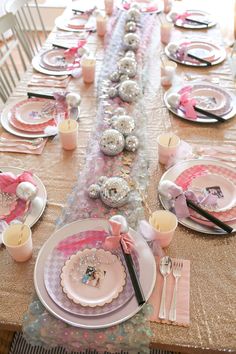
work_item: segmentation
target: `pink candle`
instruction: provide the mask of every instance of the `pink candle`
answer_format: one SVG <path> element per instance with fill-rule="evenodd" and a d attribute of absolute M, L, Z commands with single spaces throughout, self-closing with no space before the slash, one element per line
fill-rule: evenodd
<path fill-rule="evenodd" d="M 70 119 L 66 119 L 68 120 L 64 120 L 59 124 L 58 128 L 59 132 L 60 140 L 62 147 L 66 150 L 72 150 L 76 148 L 77 147 L 78 139 L 78 124 L 76 120 Z"/>
<path fill-rule="evenodd" d="M 168 22 L 166 23 L 161 24 L 160 31 L 161 42 L 164 44 L 168 44 L 170 42 L 172 30 L 173 28 L 173 23 Z"/>
<path fill-rule="evenodd" d="M 97 33 L 99 36 L 104 36 L 106 32 L 107 18 L 106 16 L 98 15 L 96 19 L 96 23 Z"/>
<path fill-rule="evenodd" d="M 104 0 L 106 14 L 109 15 L 111 15 L 113 11 L 113 7 L 114 3 L 113 5 L 114 1 L 112 0 Z"/>
<path fill-rule="evenodd" d="M 81 59 L 82 74 L 84 83 L 92 83 L 94 82 L 95 74 L 95 70 L 96 62 L 95 58 L 89 57 L 85 57 Z"/>

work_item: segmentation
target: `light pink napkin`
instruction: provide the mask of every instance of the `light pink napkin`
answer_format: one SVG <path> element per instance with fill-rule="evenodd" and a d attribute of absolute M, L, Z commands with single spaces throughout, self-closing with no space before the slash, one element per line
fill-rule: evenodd
<path fill-rule="evenodd" d="M 189 309 L 190 291 L 190 260 L 183 260 L 183 268 L 178 283 L 177 297 L 176 318 L 176 322 L 172 322 L 168 320 L 162 320 L 158 317 L 161 299 L 162 290 L 163 284 L 163 277 L 160 273 L 159 268 L 159 264 L 160 258 L 156 257 L 157 274 L 156 283 L 152 294 L 148 302 L 152 305 L 154 309 L 149 321 L 156 322 L 176 325 L 183 326 L 190 326 L 190 313 Z M 172 272 L 167 278 L 166 297 L 166 309 L 167 317 L 169 314 L 174 286 L 175 280 Z M 173 262 L 176 259 L 172 259 Z"/>
<path fill-rule="evenodd" d="M 28 143 L 24 141 L 24 138 L 22 138 L 22 142 L 14 142 L 14 146 L 8 145 L 7 141 L 6 144 L 1 143 L 0 146 L 0 152 L 13 152 L 30 154 L 34 154 L 38 155 L 42 154 L 44 148 L 48 138 L 44 138 L 42 142 L 37 146 L 39 147 L 33 147 L 32 144 Z M 8 139 L 9 141 L 17 139 L 17 140 L 21 140 L 21 138 L 10 134 L 5 132 L 1 133 L 1 137 Z M 29 148 L 26 147 L 28 146 Z"/>

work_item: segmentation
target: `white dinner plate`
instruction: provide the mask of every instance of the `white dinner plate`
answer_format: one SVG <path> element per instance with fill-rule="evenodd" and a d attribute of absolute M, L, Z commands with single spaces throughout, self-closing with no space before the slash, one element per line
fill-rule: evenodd
<path fill-rule="evenodd" d="M 226 52 L 224 48 L 210 42 L 200 41 L 194 39 L 190 41 L 179 41 L 177 44 L 180 49 L 182 45 L 186 45 L 187 51 L 189 53 L 199 57 L 210 62 L 212 66 L 216 65 L 224 61 L 226 57 Z M 207 67 L 205 63 L 202 63 L 196 60 L 189 57 L 184 60 L 180 60 L 177 56 L 172 54 L 169 50 L 167 45 L 165 48 L 165 54 L 172 60 L 183 65 L 195 67 Z"/>
<path fill-rule="evenodd" d="M 55 24 L 57 27 L 58 28 L 65 31 L 76 32 L 85 32 L 92 31 L 96 29 L 96 20 L 95 16 L 90 16 L 90 17 L 86 23 L 83 24 L 86 25 L 82 28 L 73 28 L 74 19 L 76 16 L 77 15 L 72 15 L 69 17 L 61 16 L 56 18 L 55 23 Z M 69 27 L 70 19 L 71 21 L 72 27 Z"/>
<path fill-rule="evenodd" d="M 41 57 L 40 55 L 36 55 L 32 60 L 32 65 L 35 70 L 44 74 L 48 75 L 61 76 L 65 75 L 69 75 L 71 74 L 73 70 L 66 70 L 62 71 L 50 70 L 45 68 L 41 66 Z"/>
<path fill-rule="evenodd" d="M 191 20 L 196 20 L 208 23 L 208 25 L 200 24 L 188 21 L 183 21 L 182 19 L 178 19 L 178 20 L 174 22 L 175 26 L 188 29 L 206 29 L 212 27 L 216 25 L 216 21 L 212 19 L 211 15 L 208 13 L 204 11 L 198 10 L 186 10 L 187 13 L 189 13 L 188 18 L 193 19 Z M 169 13 L 167 16 L 167 20 L 171 22 L 171 18 Z"/>
<path fill-rule="evenodd" d="M 9 117 L 11 114 L 11 109 L 18 103 L 26 99 L 28 97 L 23 97 L 21 98 L 16 100 L 11 102 L 11 103 L 4 107 L 4 108 L 1 113 L 1 123 L 4 129 L 8 132 L 16 136 L 28 138 L 32 138 L 47 137 L 50 135 L 42 132 L 37 132 L 33 133 L 20 130 L 17 129 L 11 125 L 9 121 Z M 54 135 L 55 135 L 55 133 L 51 134 Z"/>
<path fill-rule="evenodd" d="M 108 220 L 102 219 L 86 219 L 84 220 L 79 220 L 66 225 L 54 233 L 44 244 L 39 252 L 35 266 L 34 275 L 34 282 L 36 291 L 39 298 L 42 303 L 46 308 L 50 312 L 56 317 L 67 323 L 76 327 L 95 329 L 109 327 L 125 321 L 136 314 L 142 307 L 138 305 L 135 296 L 117 310 L 105 315 L 93 317 L 91 316 L 88 317 L 71 314 L 56 305 L 47 292 L 44 281 L 44 269 L 45 263 L 52 251 L 57 245 L 61 241 L 65 239 L 69 236 L 81 232 L 91 230 L 104 230 L 108 232 L 109 226 Z M 140 274 L 140 281 L 146 301 L 150 297 L 156 280 L 156 265 L 154 257 L 148 245 L 141 235 L 130 229 L 130 231 L 135 240 L 136 249 L 139 262 Z"/>
<path fill-rule="evenodd" d="M 193 95 L 196 89 L 196 96 L 198 96 L 199 103 L 199 107 L 205 110 L 213 113 L 220 116 L 226 120 L 233 118 L 236 114 L 236 97 L 228 91 L 221 88 L 219 86 L 202 83 L 198 83 L 196 84 L 186 85 L 183 87 L 192 86 L 193 88 Z M 164 102 L 167 108 L 173 113 L 179 117 L 193 123 L 219 123 L 216 119 L 205 116 L 197 112 L 197 119 L 194 120 L 186 118 L 183 109 L 179 108 L 175 109 L 169 104 L 168 99 L 169 95 L 174 93 L 178 93 L 183 86 L 178 86 L 170 88 L 165 94 L 164 97 Z M 215 105 L 210 105 L 211 94 L 215 101 Z M 206 99 L 203 99 L 204 94 Z M 190 94 L 191 97 L 195 97 L 192 95 Z"/>
<path fill-rule="evenodd" d="M 36 223 L 43 213 L 46 206 L 47 198 L 47 193 L 44 185 L 42 181 L 34 174 L 33 173 L 33 178 L 36 184 L 37 188 L 37 194 L 31 205 L 30 211 L 26 218 L 25 223 L 31 227 L 32 226 Z M 10 172 L 16 175 L 18 175 L 24 172 L 24 170 L 20 168 L 14 167 L 4 166 L 0 166 L 0 171 L 3 172 Z"/>
<path fill-rule="evenodd" d="M 178 177 L 188 169 L 192 167 L 201 165 L 206 166 L 212 165 L 216 167 L 216 170 L 219 166 L 223 171 L 223 169 L 229 173 L 235 174 L 235 170 L 227 165 L 221 162 L 216 160 L 204 159 L 195 159 L 191 160 L 188 160 L 180 162 L 173 166 L 162 175 L 160 182 L 161 183 L 164 181 L 171 181 L 175 183 Z M 208 225 L 209 222 L 205 222 L 197 218 L 187 217 L 189 218 L 185 218 L 179 219 L 179 223 L 191 229 L 202 233 L 209 234 L 214 234 L 218 235 L 223 234 L 227 234 L 225 231 L 219 228 L 215 225 Z M 168 210 L 170 206 L 166 199 L 159 195 L 159 198 L 164 208 Z M 236 220 L 232 218 L 229 222 L 224 221 L 229 224 L 235 231 L 236 229 Z M 230 212 L 226 212 L 229 218 L 230 218 Z"/>

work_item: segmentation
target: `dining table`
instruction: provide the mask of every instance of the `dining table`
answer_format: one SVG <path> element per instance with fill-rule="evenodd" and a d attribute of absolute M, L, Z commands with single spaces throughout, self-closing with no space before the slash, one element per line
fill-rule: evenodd
<path fill-rule="evenodd" d="M 62 220 L 75 221 L 70 216 L 71 201 L 80 187 L 78 179 L 84 168 L 88 151 L 91 147 L 91 135 L 96 136 L 96 118 L 101 113 L 98 109 L 102 94 L 98 89 L 104 79 L 104 58 L 112 40 L 117 20 L 123 11 L 114 7 L 113 14 L 109 17 L 107 35 L 103 37 L 92 31 L 87 38 L 86 46 L 96 59 L 95 83 L 84 83 L 82 77 L 70 78 L 66 91 L 79 93 L 81 97 L 80 111 L 78 123 L 78 146 L 73 150 L 63 150 L 58 135 L 49 137 L 41 154 L 27 154 L 19 152 L 0 152 L 0 169 L 10 167 L 18 168 L 29 171 L 38 176 L 45 186 L 47 194 L 46 208 L 36 224 L 32 227 L 33 241 L 33 257 L 25 263 L 15 262 L 8 254 L 5 247 L 0 247 L 0 266 L 1 270 L 0 293 L 0 326 L 1 330 L 21 331 L 25 314 L 35 295 L 34 276 L 34 269 L 39 251 L 55 230 L 62 226 Z M 199 232 L 179 223 L 171 243 L 164 251 L 167 256 L 190 260 L 190 323 L 186 326 L 150 322 L 150 348 L 157 348 L 191 354 L 198 353 L 236 353 L 235 326 L 236 311 L 235 300 L 236 283 L 235 274 L 236 264 L 235 255 L 236 247 L 235 232 L 229 233 L 211 234 Z M 157 190 L 160 179 L 166 171 L 166 167 L 158 162 L 158 136 L 165 132 L 174 133 L 191 148 L 191 156 L 184 159 L 216 161 L 232 169 L 236 169 L 236 115 L 224 122 L 200 123 L 181 118 L 167 109 L 164 99 L 167 89 L 162 85 L 160 68 L 166 58 L 164 54 L 165 46 L 160 41 L 160 25 L 166 19 L 163 13 L 147 15 L 152 19 L 151 40 L 144 43 L 148 58 L 142 68 L 143 85 L 142 92 L 142 113 L 145 117 L 146 142 L 141 143 L 145 145 L 147 169 L 142 172 L 146 185 L 145 191 L 144 212 L 147 220 L 150 212 L 163 208 Z M 236 83 L 232 75 L 227 51 L 226 59 L 216 65 L 199 67 L 182 65 L 178 63 L 172 86 L 202 83 L 214 85 L 231 93 L 236 101 Z M 217 23 L 214 27 L 199 30 L 174 26 L 171 35 L 171 41 L 176 43 L 182 39 L 187 41 L 194 37 L 203 40 L 207 40 L 224 48 L 220 27 Z M 2 109 L 20 99 L 26 98 L 27 91 L 53 94 L 57 89 L 50 87 L 29 87 L 28 83 L 35 71 L 31 65 Z M 49 49 L 56 39 L 59 44 L 59 34 L 64 33 L 55 26 L 40 52 Z M 216 151 L 221 148 L 224 153 L 212 155 L 212 150 Z M 0 126 L 0 134 L 4 134 L 4 128 Z M 175 1 L 178 6 L 184 3 Z M 82 201 L 78 197 L 77 204 Z M 66 13 L 72 10 L 68 7 Z"/>

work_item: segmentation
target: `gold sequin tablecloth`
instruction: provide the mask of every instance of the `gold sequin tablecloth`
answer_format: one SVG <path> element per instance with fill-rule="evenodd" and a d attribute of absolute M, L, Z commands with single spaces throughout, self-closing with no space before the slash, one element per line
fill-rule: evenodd
<path fill-rule="evenodd" d="M 230 352 L 236 352 L 235 328 L 235 292 L 236 288 L 235 273 L 236 266 L 235 255 L 235 236 L 208 236 L 187 229 L 179 224 L 173 241 L 166 252 L 172 257 L 188 259 L 191 261 L 191 284 L 190 307 L 191 324 L 189 328 L 158 324 L 151 324 L 153 332 L 152 347 L 177 350 L 191 354 L 197 352 L 201 353 L 205 351 L 211 353 L 223 351 Z M 79 129 L 79 145 L 75 151 L 69 152 L 62 150 L 57 137 L 49 139 L 42 155 L 31 155 L 7 153 L 0 153 L 0 166 L 14 166 L 33 171 L 44 182 L 48 195 L 48 201 L 46 209 L 43 215 L 33 228 L 34 253 L 31 260 L 23 264 L 13 262 L 4 248 L 0 248 L 0 267 L 1 271 L 0 294 L 0 321 L 2 328 L 14 330 L 21 327 L 23 315 L 32 299 L 34 294 L 33 275 L 34 264 L 39 250 L 43 243 L 51 235 L 55 228 L 55 221 L 61 212 L 61 205 L 65 205 L 67 197 L 71 191 L 84 164 L 86 146 L 96 117 L 96 85 L 84 85 L 81 79 L 73 79 L 69 85 L 71 91 L 78 90 L 82 95 L 81 114 Z M 148 190 L 148 200 L 150 207 L 154 210 L 160 206 L 157 197 L 157 185 L 164 170 L 157 162 L 157 136 L 164 131 L 172 131 L 189 143 L 193 143 L 200 146 L 209 144 L 213 145 L 233 144 L 236 148 L 236 117 L 223 124 L 198 124 L 185 121 L 178 118 L 168 112 L 163 103 L 164 90 L 160 86 L 160 65 L 159 56 L 161 48 L 157 46 L 156 51 L 156 63 L 149 70 L 148 84 L 145 93 L 147 116 L 148 141 L 152 143 L 148 145 L 150 160 L 150 182 Z M 198 69 L 178 65 L 178 77 L 184 78 L 184 74 L 202 74 L 208 77 L 220 77 L 220 86 L 235 91 L 235 85 L 232 80 L 228 62 L 225 62 L 209 69 L 204 68 Z M 104 42 L 94 34 L 89 37 L 89 46 L 95 54 L 97 59 L 96 78 L 97 80 L 102 62 Z M 32 72 L 31 68 L 8 102 L 26 93 L 26 84 Z M 218 39 L 219 35 L 219 28 L 214 28 L 203 32 L 205 36 Z M 192 31 L 185 31 L 175 30 L 175 37 L 190 35 Z"/>

